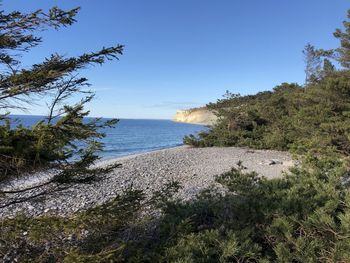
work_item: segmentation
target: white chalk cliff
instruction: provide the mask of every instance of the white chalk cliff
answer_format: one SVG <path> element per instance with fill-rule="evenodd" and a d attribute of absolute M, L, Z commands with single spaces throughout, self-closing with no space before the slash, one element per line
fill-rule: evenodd
<path fill-rule="evenodd" d="M 205 108 L 195 108 L 197 109 L 181 110 L 177 110 L 175 116 L 173 120 L 177 122 L 190 123 L 194 124 L 211 125 L 215 124 L 217 120 L 217 116 L 211 111 Z"/>

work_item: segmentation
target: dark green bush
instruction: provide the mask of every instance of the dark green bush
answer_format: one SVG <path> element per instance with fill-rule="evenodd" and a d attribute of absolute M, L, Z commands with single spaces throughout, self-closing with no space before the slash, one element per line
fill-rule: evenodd
<path fill-rule="evenodd" d="M 184 143 L 198 147 L 219 146 L 245 146 L 254 148 L 265 149 L 292 150 L 301 154 L 310 151 L 321 153 L 335 152 L 341 155 L 350 155 L 350 120 L 349 116 L 350 108 L 350 72 L 341 71 L 330 76 L 317 83 L 304 88 L 295 84 L 283 84 L 277 87 L 271 92 L 260 93 L 254 96 L 240 97 L 234 97 L 226 101 L 223 109 L 221 100 L 216 104 L 208 105 L 217 111 L 220 117 L 218 123 L 207 131 L 200 133 L 197 137 L 192 135 L 185 137 Z"/>
<path fill-rule="evenodd" d="M 288 175 L 270 180 L 260 177 L 255 173 L 244 174 L 239 170 L 235 169 L 218 177 L 217 181 L 227 189 L 226 194 L 221 194 L 211 189 L 206 190 L 194 200 L 185 202 L 168 200 L 163 197 L 154 199 L 162 204 L 162 216 L 150 224 L 147 217 L 138 218 L 143 198 L 142 193 L 133 191 L 107 204 L 67 218 L 49 217 L 29 219 L 18 217 L 14 219 L 2 220 L 1 255 L 10 257 L 16 251 L 19 262 L 202 262 L 350 262 L 350 202 L 349 183 L 350 177 L 343 163 L 334 159 L 308 157 L 304 161 L 303 167 L 293 169 Z"/>
<path fill-rule="evenodd" d="M 258 177 L 256 173 L 245 174 L 235 169 L 219 177 L 218 181 L 228 189 L 228 193 L 224 196 L 211 191 L 204 192 L 196 201 L 169 205 L 160 226 L 163 232 L 165 242 L 159 245 L 160 262 L 350 262 L 350 210 L 349 204 L 350 198 L 348 186 L 344 183 L 350 178 L 343 165 L 339 161 L 311 158 L 306 160 L 303 168 L 296 168 L 286 177 L 269 180 Z"/>

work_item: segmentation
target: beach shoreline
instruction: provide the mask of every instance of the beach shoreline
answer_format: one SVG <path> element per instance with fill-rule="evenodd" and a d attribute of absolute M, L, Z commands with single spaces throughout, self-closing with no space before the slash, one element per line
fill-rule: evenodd
<path fill-rule="evenodd" d="M 136 190 L 143 190 L 146 196 L 150 196 L 155 191 L 161 190 L 168 182 L 175 181 L 179 182 L 182 187 L 175 197 L 183 200 L 190 200 L 203 190 L 209 187 L 218 185 L 215 181 L 216 176 L 237 167 L 237 162 L 242 161 L 242 165 L 246 167 L 245 172 L 255 171 L 260 175 L 270 178 L 277 178 L 283 171 L 287 171 L 293 163 L 290 153 L 270 150 L 256 150 L 234 147 L 225 147 L 195 148 L 187 146 L 176 147 L 143 153 L 134 154 L 100 161 L 96 166 L 104 166 L 115 163 L 120 163 L 121 167 L 117 168 L 97 182 L 87 185 L 76 185 L 70 188 L 48 196 L 39 202 L 35 200 L 9 206 L 0 210 L 0 217 L 11 217 L 18 213 L 22 213 L 29 216 L 36 216 L 46 214 L 60 215 L 64 216 L 105 203 L 132 186 Z"/>

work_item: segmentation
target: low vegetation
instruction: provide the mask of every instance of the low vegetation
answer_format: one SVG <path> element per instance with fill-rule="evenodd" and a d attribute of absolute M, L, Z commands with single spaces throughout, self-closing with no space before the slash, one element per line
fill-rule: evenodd
<path fill-rule="evenodd" d="M 262 92 L 256 95 L 248 96 L 237 96 L 229 94 L 229 98 L 221 100 L 214 104 L 209 104 L 208 107 L 219 112 L 219 122 L 207 132 L 200 133 L 197 137 L 192 135 L 185 138 L 185 142 L 190 145 L 203 147 L 214 146 L 245 146 L 253 148 L 267 149 L 290 150 L 301 155 L 309 151 L 316 153 L 334 153 L 345 156 L 350 155 L 350 71 L 340 71 L 331 73 L 318 82 L 303 86 L 285 83 L 275 87 L 272 91 Z"/>
<path fill-rule="evenodd" d="M 271 91 L 262 92 L 251 96 L 241 96 L 228 94 L 228 98 L 220 100 L 216 103 L 209 104 L 208 107 L 219 112 L 220 118 L 218 124 L 197 136 L 190 135 L 185 138 L 185 143 L 195 146 L 205 147 L 212 146 L 245 146 L 253 148 L 267 149 L 290 150 L 299 154 L 303 154 L 309 151 L 316 153 L 334 153 L 347 157 L 350 153 L 350 72 L 346 70 L 330 72 L 321 79 L 316 82 L 302 86 L 295 84 L 284 83 L 276 87 Z"/>
<path fill-rule="evenodd" d="M 350 209 L 349 176 L 343 163 L 339 161 L 306 157 L 303 167 L 294 168 L 290 175 L 276 179 L 269 180 L 259 177 L 255 173 L 245 174 L 237 168 L 216 178 L 227 190 L 225 196 L 210 189 L 200 194 L 196 200 L 186 202 L 174 201 L 170 199 L 173 188 L 169 188 L 152 200 L 153 208 L 161 209 L 163 215 L 155 219 L 145 216 L 139 216 L 145 203 L 141 192 L 131 191 L 107 204 L 66 218 L 56 217 L 22 218 L 2 220 L 2 242 L 0 253 L 6 262 L 13 262 L 15 258 L 20 262 L 350 262 Z"/>

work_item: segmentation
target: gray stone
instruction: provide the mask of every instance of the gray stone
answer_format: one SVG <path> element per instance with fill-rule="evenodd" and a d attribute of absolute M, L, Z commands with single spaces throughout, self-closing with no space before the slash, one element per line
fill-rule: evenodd
<path fill-rule="evenodd" d="M 185 201 L 193 198 L 202 190 L 212 186 L 221 191 L 222 186 L 216 183 L 215 177 L 236 167 L 236 163 L 241 160 L 246 168 L 245 172 L 255 171 L 259 174 L 268 178 L 280 176 L 281 172 L 289 169 L 288 165 L 275 165 L 292 161 L 290 155 L 286 152 L 257 150 L 251 151 L 243 148 L 231 147 L 220 148 L 216 147 L 206 148 L 192 148 L 184 146 L 135 155 L 100 162 L 95 166 L 103 166 L 117 162 L 122 163 L 122 167 L 117 168 L 108 175 L 95 183 L 87 185 L 81 184 L 48 196 L 39 203 L 20 203 L 0 210 L 0 217 L 9 217 L 21 212 L 27 215 L 38 215 L 49 212 L 50 214 L 67 215 L 109 201 L 117 195 L 122 193 L 132 185 L 134 189 L 139 189 L 145 192 L 146 198 L 150 198 L 154 191 L 160 190 L 167 182 L 175 180 L 179 182 L 182 187 L 175 197 Z M 19 186 L 25 187 L 23 180 Z M 262 166 L 261 160 L 267 160 Z"/>

